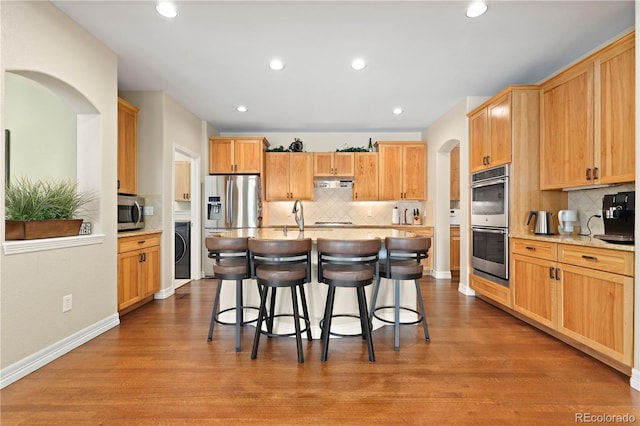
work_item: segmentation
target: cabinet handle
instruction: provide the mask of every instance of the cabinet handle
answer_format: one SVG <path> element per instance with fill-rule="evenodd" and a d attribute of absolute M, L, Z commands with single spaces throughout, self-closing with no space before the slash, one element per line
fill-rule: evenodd
<path fill-rule="evenodd" d="M 535 247 L 527 246 L 526 245 L 526 249 L 531 251 L 535 251 L 536 249 Z"/>
<path fill-rule="evenodd" d="M 595 256 L 582 255 L 582 257 L 583 259 L 597 261 L 597 257 Z"/>
<path fill-rule="evenodd" d="M 595 180 L 599 179 L 598 174 L 598 168 L 596 167 L 594 167 L 593 172 L 593 179 Z"/>
<path fill-rule="evenodd" d="M 143 261 L 143 255 L 141 252 L 139 255 L 139 263 Z"/>
<path fill-rule="evenodd" d="M 591 180 L 591 168 L 587 168 L 586 171 L 586 180 Z"/>
<path fill-rule="evenodd" d="M 556 279 L 555 273 L 555 269 L 552 265 L 549 269 L 549 273 L 550 279 Z"/>
<path fill-rule="evenodd" d="M 117 189 L 120 189 L 120 181 L 118 178 L 117 183 Z"/>
<path fill-rule="evenodd" d="M 555 278 L 556 280 L 560 280 L 560 271 L 562 271 L 558 268 L 556 268 L 555 273 Z"/>
<path fill-rule="evenodd" d="M 142 244 L 146 243 L 146 240 L 140 240 L 139 239 L 138 244 Z"/>
<path fill-rule="evenodd" d="M 487 158 L 487 165 L 490 165 L 490 156 L 485 157 Z"/>
<path fill-rule="evenodd" d="M 355 197 L 353 198 L 358 199 L 358 194 L 356 191 L 355 196 Z"/>

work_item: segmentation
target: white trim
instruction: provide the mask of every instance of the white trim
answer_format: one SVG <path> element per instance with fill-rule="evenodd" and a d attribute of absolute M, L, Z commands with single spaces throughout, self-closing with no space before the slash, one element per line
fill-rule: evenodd
<path fill-rule="evenodd" d="M 449 270 L 443 271 L 439 271 L 433 270 L 432 272 L 432 276 L 437 279 L 451 279 L 452 277 L 451 273 Z"/>
<path fill-rule="evenodd" d="M 64 248 L 83 246 L 103 243 L 105 239 L 105 234 L 94 234 L 68 237 L 50 238 L 30 240 L 8 241 L 2 243 L 4 254 L 9 255 L 59 249 Z"/>
<path fill-rule="evenodd" d="M 120 325 L 119 315 L 116 313 L 53 344 L 9 366 L 0 371 L 0 389 L 1 389 L 22 378 L 92 339 L 114 327 Z"/>
<path fill-rule="evenodd" d="M 465 283 L 460 282 L 458 288 L 458 292 L 459 292 L 467 296 L 475 296 L 476 292 L 472 289 Z"/>
<path fill-rule="evenodd" d="M 640 391 L 640 369 L 634 368 L 632 370 L 632 374 L 630 379 L 630 383 L 631 387 L 639 391 Z"/>
<path fill-rule="evenodd" d="M 154 299 L 165 299 L 174 295 L 175 294 L 175 290 L 172 286 L 171 288 L 168 288 L 162 289 L 154 294 Z"/>

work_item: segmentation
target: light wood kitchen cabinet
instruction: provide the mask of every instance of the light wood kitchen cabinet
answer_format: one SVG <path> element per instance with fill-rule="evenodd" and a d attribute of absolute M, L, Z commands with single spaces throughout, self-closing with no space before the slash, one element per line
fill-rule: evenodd
<path fill-rule="evenodd" d="M 431 238 L 431 246 L 428 253 L 428 257 L 422 261 L 423 267 L 423 275 L 429 275 L 433 270 L 433 262 L 435 246 L 433 227 L 424 227 L 422 228 L 411 228 L 411 232 L 417 235 L 424 236 Z"/>
<path fill-rule="evenodd" d="M 125 100 L 118 98 L 118 153 L 117 176 L 117 186 L 119 194 L 137 194 L 138 176 L 138 147 L 137 118 L 139 109 Z"/>
<path fill-rule="evenodd" d="M 460 201 L 460 148 L 458 144 L 456 147 L 451 150 L 450 155 L 450 201 Z"/>
<path fill-rule="evenodd" d="M 627 367 L 632 366 L 633 323 L 634 252 L 565 244 L 561 244 L 514 238 L 512 242 L 512 272 L 511 281 L 514 309 L 537 322 L 559 332 L 561 336 L 566 336 L 573 342 L 583 345 L 604 356 Z"/>
<path fill-rule="evenodd" d="M 118 238 L 118 310 L 122 314 L 150 300 L 155 292 L 159 291 L 160 287 L 160 235 L 160 233 Z"/>
<path fill-rule="evenodd" d="M 189 161 L 175 161 L 175 201 L 182 202 L 191 200 L 191 165 Z"/>
<path fill-rule="evenodd" d="M 427 190 L 427 152 L 426 143 L 421 141 L 413 142 L 402 142 L 378 141 L 376 145 L 378 152 L 379 171 L 378 186 L 378 192 L 379 200 L 426 200 Z"/>
<path fill-rule="evenodd" d="M 354 154 L 354 169 L 353 200 L 361 201 L 378 200 L 378 153 L 372 152 L 359 152 Z"/>
<path fill-rule="evenodd" d="M 314 177 L 354 177 L 354 152 L 313 152 L 314 162 Z"/>
<path fill-rule="evenodd" d="M 314 196 L 313 165 L 313 153 L 293 152 L 270 152 L 265 154 L 266 160 L 265 172 L 266 178 L 266 201 L 292 200 L 313 200 Z"/>
<path fill-rule="evenodd" d="M 264 138 L 238 137 L 231 138 L 221 137 L 211 137 L 209 140 L 209 174 L 216 174 L 254 173 L 261 174 L 263 170 L 264 158 L 264 152 L 269 145 L 268 141 Z"/>
<path fill-rule="evenodd" d="M 460 267 L 460 226 L 450 226 L 450 271 L 459 273 Z"/>
<path fill-rule="evenodd" d="M 470 137 L 470 168 L 471 172 L 506 164 L 511 162 L 512 131 L 511 127 L 512 121 L 511 91 L 507 91 L 491 99 L 490 103 L 484 105 L 469 115 Z"/>
<path fill-rule="evenodd" d="M 635 181 L 635 36 L 632 32 L 542 84 L 541 125 L 541 189 L 568 188 L 589 185 L 630 182 Z"/>

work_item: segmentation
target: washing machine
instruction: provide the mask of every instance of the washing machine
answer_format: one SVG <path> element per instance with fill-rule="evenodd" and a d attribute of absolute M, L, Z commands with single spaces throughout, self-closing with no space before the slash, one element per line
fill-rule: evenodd
<path fill-rule="evenodd" d="M 191 222 L 175 222 L 175 279 L 190 279 L 190 251 L 191 253 L 190 244 L 190 238 Z"/>

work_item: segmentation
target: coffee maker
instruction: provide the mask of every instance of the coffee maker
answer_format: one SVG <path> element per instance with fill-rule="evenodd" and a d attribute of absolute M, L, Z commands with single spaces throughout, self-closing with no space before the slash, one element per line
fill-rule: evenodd
<path fill-rule="evenodd" d="M 612 243 L 623 243 L 632 244 L 634 240 L 635 206 L 635 191 L 605 195 L 603 198 L 602 216 L 604 224 L 604 235 L 595 235 L 596 238 Z"/>

